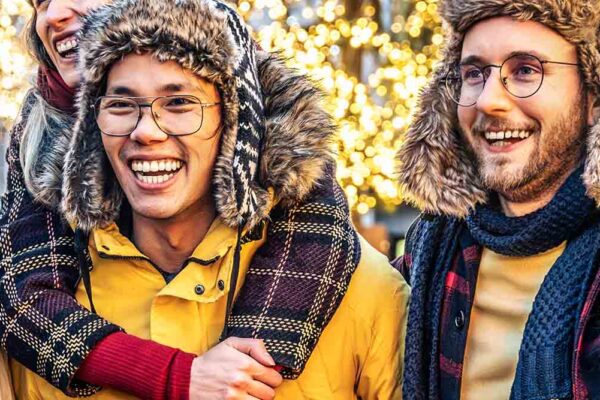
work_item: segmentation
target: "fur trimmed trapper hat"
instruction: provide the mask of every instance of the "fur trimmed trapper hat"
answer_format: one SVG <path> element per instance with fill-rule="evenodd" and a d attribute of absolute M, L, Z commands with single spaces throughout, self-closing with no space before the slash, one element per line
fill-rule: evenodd
<path fill-rule="evenodd" d="M 217 0 L 116 0 L 92 12 L 85 20 L 80 36 L 79 68 L 82 72 L 82 84 L 76 100 L 79 110 L 65 161 L 62 208 L 67 218 L 76 222 L 79 229 L 87 231 L 115 220 L 119 212 L 123 194 L 106 157 L 92 107 L 112 65 L 129 53 L 149 53 L 161 61 L 173 60 L 216 85 L 222 101 L 222 135 L 220 152 L 213 171 L 213 191 L 219 215 L 230 226 L 250 229 L 267 216 L 271 205 L 267 188 L 273 188 L 280 204 L 291 205 L 303 200 L 323 174 L 327 163 L 332 162 L 330 143 L 335 127 L 330 116 L 322 109 L 320 92 L 305 78 L 287 68 L 277 57 L 257 49 L 243 20 L 230 6 Z"/>
<path fill-rule="evenodd" d="M 406 134 L 404 143 L 397 156 L 399 178 L 408 200 L 426 212 L 463 218 L 479 203 L 486 203 L 488 194 L 481 181 L 475 164 L 467 154 L 465 146 L 459 135 L 456 104 L 445 91 L 444 79 L 450 68 L 459 62 L 465 33 L 477 22 L 492 17 L 509 16 L 522 21 L 537 21 L 556 31 L 577 48 L 581 72 L 586 86 L 596 98 L 600 98 L 600 0 L 444 0 L 439 8 L 447 30 L 444 56 L 427 87 L 421 92 L 419 104 L 412 123 Z M 600 122 L 590 128 L 588 136 L 588 152 L 584 175 L 584 180 L 589 195 L 600 204 Z"/>

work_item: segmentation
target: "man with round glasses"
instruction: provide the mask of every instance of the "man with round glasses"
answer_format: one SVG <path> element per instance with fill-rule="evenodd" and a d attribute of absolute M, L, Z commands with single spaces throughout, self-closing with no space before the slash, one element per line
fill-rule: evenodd
<path fill-rule="evenodd" d="M 600 125 L 598 118 L 600 91 L 600 2 L 596 0 L 545 0 L 533 2 L 522 0 L 443 0 L 439 8 L 448 28 L 444 57 L 427 88 L 421 94 L 418 109 L 398 156 L 400 179 L 410 200 L 424 211 L 408 232 L 405 255 L 396 261 L 412 288 L 406 346 L 406 359 L 403 391 L 406 399 L 600 399 L 600 223 L 597 205 L 600 201 Z"/>

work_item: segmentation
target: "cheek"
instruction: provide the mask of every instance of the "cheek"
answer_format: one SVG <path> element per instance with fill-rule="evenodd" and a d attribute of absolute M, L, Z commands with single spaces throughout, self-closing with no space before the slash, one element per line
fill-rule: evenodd
<path fill-rule="evenodd" d="M 112 166 L 114 171 L 118 170 L 119 156 L 120 149 L 122 148 L 123 143 L 123 139 L 114 137 L 109 137 L 105 135 L 102 135 L 102 141 L 105 152 Z"/>
<path fill-rule="evenodd" d="M 201 164 L 206 176 L 212 176 L 212 171 L 214 167 L 218 153 L 220 138 L 216 137 L 211 140 L 210 144 L 207 143 L 205 147 L 205 151 L 200 155 L 201 159 Z"/>
<path fill-rule="evenodd" d="M 220 140 L 220 136 L 210 140 L 210 142 L 206 141 L 199 146 L 200 151 L 195 154 L 196 163 L 191 168 L 190 173 L 198 178 L 191 178 L 194 179 L 199 179 L 198 184 L 198 188 L 205 188 L 212 185 L 212 178 L 215 165 L 218 154 Z"/>
<path fill-rule="evenodd" d="M 463 132 L 468 133 L 475 120 L 476 116 L 476 112 L 474 107 L 457 107 L 457 115 L 459 124 Z"/>
<path fill-rule="evenodd" d="M 46 28 L 47 24 L 45 22 L 44 18 L 38 15 L 36 19 L 35 26 L 35 30 L 38 36 L 42 42 L 46 50 L 50 55 L 49 43 L 48 36 L 47 38 L 46 32 Z"/>

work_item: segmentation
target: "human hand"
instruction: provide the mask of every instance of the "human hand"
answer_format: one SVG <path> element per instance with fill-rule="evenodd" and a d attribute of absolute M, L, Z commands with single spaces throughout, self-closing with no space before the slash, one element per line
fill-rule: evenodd
<path fill-rule="evenodd" d="M 274 389 L 280 385 L 283 379 L 279 373 L 273 369 L 275 362 L 265 349 L 262 340 L 231 337 L 220 343 L 202 355 L 194 359 L 191 370 L 190 389 L 190 399 L 197 400 L 207 400 L 236 399 L 252 400 L 256 399 L 265 400 L 273 399 L 275 394 Z"/>

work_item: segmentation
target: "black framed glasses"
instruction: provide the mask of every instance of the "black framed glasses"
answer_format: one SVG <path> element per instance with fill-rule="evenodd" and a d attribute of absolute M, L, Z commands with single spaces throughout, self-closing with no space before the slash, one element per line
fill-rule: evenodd
<path fill-rule="evenodd" d="M 150 108 L 152 117 L 161 131 L 172 136 L 184 136 L 199 133 L 203 123 L 204 108 L 220 104 L 219 102 L 209 103 L 203 103 L 197 97 L 190 95 L 170 95 L 172 96 L 144 97 L 102 96 L 98 98 L 93 106 L 98 127 L 103 134 L 111 136 L 128 136 L 136 129 L 142 116 L 142 108 Z M 214 131 L 206 132 L 206 140 L 213 136 Z M 149 103 L 141 100 L 151 100 Z"/>
<path fill-rule="evenodd" d="M 579 64 L 565 62 L 542 60 L 532 54 L 517 54 L 509 57 L 500 65 L 489 64 L 484 66 L 480 66 L 470 63 L 462 63 L 449 70 L 445 79 L 446 90 L 454 102 L 460 106 L 467 107 L 474 105 L 483 91 L 485 84 L 491 73 L 491 68 L 500 68 L 500 79 L 505 89 L 512 95 L 518 98 L 527 98 L 536 94 L 541 87 L 544 79 L 544 64 L 555 64 L 569 66 L 578 66 Z"/>

